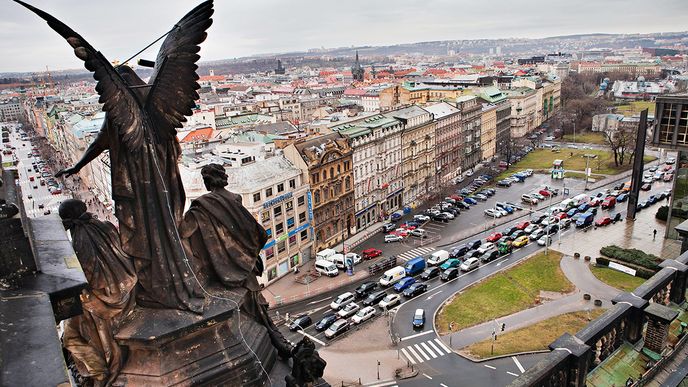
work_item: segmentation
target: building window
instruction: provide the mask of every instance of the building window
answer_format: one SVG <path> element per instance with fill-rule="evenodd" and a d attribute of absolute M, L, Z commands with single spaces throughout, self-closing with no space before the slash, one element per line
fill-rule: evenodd
<path fill-rule="evenodd" d="M 289 238 L 289 246 L 294 246 L 296 244 L 297 240 L 297 237 L 298 236 L 294 235 Z"/>
<path fill-rule="evenodd" d="M 296 187 L 296 183 L 295 179 L 291 179 L 290 181 L 289 179 L 289 188 L 291 189 L 295 189 Z"/>
<path fill-rule="evenodd" d="M 284 185 L 283 183 L 279 183 L 277 186 L 277 192 L 279 193 L 284 191 Z"/>
<path fill-rule="evenodd" d="M 273 209 L 274 215 L 275 219 L 276 218 L 282 214 L 282 206 L 280 205 L 278 206 L 277 206 Z"/>
<path fill-rule="evenodd" d="M 292 267 L 297 266 L 299 263 L 299 256 L 297 253 L 296 255 L 292 256 L 290 260 L 291 266 Z"/>
<path fill-rule="evenodd" d="M 276 266 L 271 268 L 268 271 L 268 281 L 270 281 L 276 278 L 277 276 L 277 268 Z"/>
<path fill-rule="evenodd" d="M 266 249 L 265 248 L 266 259 L 268 260 L 274 257 L 274 247 L 270 247 Z"/>
<path fill-rule="evenodd" d="M 297 201 L 297 205 L 300 206 L 301 206 L 305 204 L 305 196 L 302 196 L 298 197 Z"/>
<path fill-rule="evenodd" d="M 307 239 L 308 237 L 308 230 L 303 230 L 302 232 L 301 230 L 300 237 L 301 241 L 303 241 Z"/>
<path fill-rule="evenodd" d="M 262 222 L 266 222 L 270 220 L 270 212 L 268 211 L 263 211 L 262 214 L 261 219 L 262 217 Z"/>
<path fill-rule="evenodd" d="M 261 200 L 261 196 L 259 191 L 258 193 L 254 193 L 253 196 L 253 202 L 256 203 L 260 201 Z"/>
<path fill-rule="evenodd" d="M 285 208 L 288 212 L 289 211 L 293 210 L 293 202 L 292 200 L 285 202 Z"/>
<path fill-rule="evenodd" d="M 272 187 L 265 189 L 265 196 L 267 197 L 271 197 L 273 194 Z"/>
<path fill-rule="evenodd" d="M 275 234 L 277 235 L 281 235 L 284 231 L 284 227 L 282 222 L 280 222 L 276 224 L 275 229 Z"/>
<path fill-rule="evenodd" d="M 319 204 L 320 202 L 320 191 L 318 190 L 316 190 L 314 194 L 314 198 L 315 204 Z"/>
<path fill-rule="evenodd" d="M 305 222 L 306 220 L 306 214 L 305 212 L 301 212 L 299 215 L 299 224 L 301 224 Z"/>
<path fill-rule="evenodd" d="M 323 180 L 326 180 L 327 178 L 327 174 L 326 170 L 323 170 Z"/>
<path fill-rule="evenodd" d="M 286 242 L 284 241 L 282 241 L 278 243 L 278 254 L 284 252 L 286 249 Z"/>
<path fill-rule="evenodd" d="M 292 229 L 293 228 L 295 224 L 294 221 L 294 219 L 295 218 L 291 217 L 287 219 L 287 227 L 288 229 Z"/>

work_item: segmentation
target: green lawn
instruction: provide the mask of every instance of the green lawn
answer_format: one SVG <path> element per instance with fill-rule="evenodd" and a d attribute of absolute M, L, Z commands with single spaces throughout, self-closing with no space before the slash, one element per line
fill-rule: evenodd
<path fill-rule="evenodd" d="M 616 111 L 618 113 L 627 116 L 639 115 L 642 110 L 648 109 L 648 115 L 653 115 L 655 111 L 656 102 L 646 101 L 634 101 L 624 105 L 617 106 Z"/>
<path fill-rule="evenodd" d="M 612 152 L 607 150 L 589 149 L 572 149 L 564 148 L 558 152 L 554 152 L 550 149 L 537 149 L 531 152 L 518 162 L 514 164 L 507 170 L 498 175 L 495 182 L 514 173 L 525 169 L 544 170 L 551 171 L 553 160 L 560 159 L 564 161 L 565 170 L 584 171 L 586 164 L 586 159 L 583 155 L 590 154 L 597 155 L 597 158 L 591 158 L 589 162 L 589 166 L 594 174 L 614 175 L 626 170 L 631 169 L 632 165 L 627 163 L 620 167 L 615 167 Z M 654 156 L 645 156 L 644 160 L 646 163 L 657 159 Z"/>
<path fill-rule="evenodd" d="M 561 270 L 559 264 L 562 255 L 555 251 L 550 250 L 547 256 L 543 252 L 535 255 L 506 271 L 498 273 L 482 282 L 472 286 L 454 297 L 442 309 L 437 317 L 438 331 L 445 334 L 448 330 L 448 324 L 453 321 L 455 325 L 454 330 L 462 329 L 534 306 L 541 290 L 566 293 L 572 291 L 574 286 L 565 276 Z"/>
<path fill-rule="evenodd" d="M 603 134 L 599 132 L 583 132 L 581 133 L 577 133 L 575 137 L 575 142 L 573 135 L 564 135 L 562 140 L 566 142 L 584 143 L 591 144 L 596 144 L 603 145 L 607 143 Z"/>
<path fill-rule="evenodd" d="M 548 350 L 548 346 L 562 334 L 567 333 L 575 334 L 593 319 L 601 315 L 605 309 L 598 308 L 588 312 L 583 311 L 568 313 L 553 317 L 514 331 L 502 334 L 497 336 L 497 340 L 493 342 L 491 338 L 474 344 L 469 346 L 464 349 L 471 357 L 478 358 L 487 358 L 493 356 L 499 356 L 523 352 L 543 350 Z M 494 352 L 492 352 L 492 346 L 494 343 Z"/>
<path fill-rule="evenodd" d="M 593 274 L 601 281 L 615 288 L 625 291 L 629 291 L 633 290 L 643 283 L 645 280 L 639 277 L 632 276 L 622 272 L 602 266 L 595 266 L 591 265 L 590 268 Z"/>

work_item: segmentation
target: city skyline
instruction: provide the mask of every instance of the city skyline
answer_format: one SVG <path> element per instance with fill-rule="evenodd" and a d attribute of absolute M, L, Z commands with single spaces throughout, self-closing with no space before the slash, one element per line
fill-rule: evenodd
<path fill-rule="evenodd" d="M 508 4 L 471 2 L 468 9 L 464 3 L 438 0 L 417 4 L 410 1 L 394 2 L 380 1 L 357 8 L 353 5 L 323 11 L 324 6 L 310 0 L 303 0 L 288 4 L 275 1 L 245 2 L 229 5 L 220 1 L 216 5 L 215 22 L 201 52 L 204 60 L 209 61 L 264 54 L 303 51 L 318 47 L 379 46 L 440 40 L 530 38 L 595 33 L 643 33 L 679 31 L 685 29 L 683 22 L 688 13 L 679 0 L 668 0 L 663 7 L 644 7 L 640 1 L 610 1 L 595 5 L 594 13 L 600 17 L 589 17 L 592 11 L 585 7 L 572 7 L 563 1 L 538 5 L 540 1 L 525 9 L 512 9 Z M 110 60 L 123 60 L 161 35 L 188 11 L 189 3 L 179 0 L 166 2 L 164 7 L 158 2 L 135 3 L 129 0 L 106 4 L 67 0 L 58 6 L 46 0 L 34 0 L 32 4 L 57 17 L 83 36 Z M 0 73 L 15 72 L 44 71 L 46 66 L 53 70 L 82 68 L 80 61 L 70 53 L 67 44 L 41 20 L 17 4 L 8 4 L 0 22 L 0 46 L 6 55 L 0 66 Z M 448 14 L 470 14 L 469 20 L 445 20 Z M 152 60 L 157 49 L 157 44 L 140 56 Z M 623 17 L 609 18 L 621 6 L 625 7 Z M 102 23 L 104 13 L 117 24 Z M 158 13 L 155 19 L 145 16 Z"/>

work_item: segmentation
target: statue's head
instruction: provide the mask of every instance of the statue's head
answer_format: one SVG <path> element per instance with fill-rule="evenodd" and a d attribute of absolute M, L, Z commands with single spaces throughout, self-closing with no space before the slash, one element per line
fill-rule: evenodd
<path fill-rule="evenodd" d="M 219 164 L 211 163 L 211 164 L 206 165 L 201 168 L 201 174 L 203 178 L 205 186 L 207 190 L 211 191 L 225 187 L 228 183 L 228 177 L 223 166 Z"/>
<path fill-rule="evenodd" d="M 66 229 L 72 229 L 75 220 L 82 219 L 88 214 L 86 205 L 83 201 L 76 199 L 67 199 L 60 204 L 58 211 L 60 218 L 61 218 Z"/>

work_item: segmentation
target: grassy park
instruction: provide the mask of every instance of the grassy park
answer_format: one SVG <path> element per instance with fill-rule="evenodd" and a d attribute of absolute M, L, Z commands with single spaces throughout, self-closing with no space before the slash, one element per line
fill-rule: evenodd
<path fill-rule="evenodd" d="M 632 291 L 644 282 L 645 280 L 639 277 L 634 276 L 603 266 L 595 266 L 591 265 L 590 268 L 595 277 L 601 281 L 617 289 L 625 291 Z"/>
<path fill-rule="evenodd" d="M 628 116 L 639 115 L 642 110 L 648 109 L 648 115 L 654 115 L 655 109 L 655 102 L 649 101 L 633 101 L 628 104 L 620 105 L 616 107 L 616 112 L 623 115 Z"/>
<path fill-rule="evenodd" d="M 463 349 L 472 357 L 477 358 L 487 358 L 493 356 L 498 356 L 530 351 L 547 350 L 549 345 L 560 336 L 566 332 L 574 334 L 590 322 L 589 321 L 597 317 L 603 313 L 604 309 L 599 308 L 588 311 L 581 311 L 564 314 L 547 319 L 521 329 L 499 335 L 496 341 L 489 339 L 476 343 Z M 492 345 L 494 344 L 494 352 L 492 352 Z"/>
<path fill-rule="evenodd" d="M 566 293 L 573 290 L 574 286 L 565 276 L 560 267 L 561 254 L 550 250 L 546 256 L 543 251 L 531 257 L 506 271 L 500 272 L 454 296 L 441 310 L 437 317 L 437 328 L 440 333 L 448 333 L 448 323 L 454 321 L 454 331 L 462 329 L 529 308 L 537 304 L 540 291 L 545 291 Z"/>
<path fill-rule="evenodd" d="M 562 140 L 565 142 L 569 142 L 582 143 L 603 145 L 606 144 L 605 136 L 599 132 L 585 132 L 581 133 L 577 133 L 574 141 L 574 136 L 571 134 L 562 136 Z"/>

